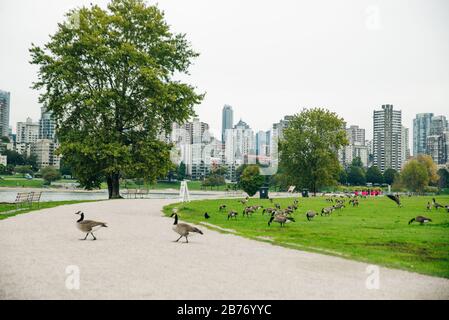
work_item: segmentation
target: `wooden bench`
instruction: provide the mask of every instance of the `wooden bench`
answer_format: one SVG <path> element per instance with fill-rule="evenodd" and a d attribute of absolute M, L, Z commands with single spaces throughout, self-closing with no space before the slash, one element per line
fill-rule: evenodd
<path fill-rule="evenodd" d="M 16 198 L 14 202 L 15 206 L 16 204 L 16 209 L 17 209 L 25 204 L 29 204 L 29 197 L 30 193 L 17 193 Z"/>
<path fill-rule="evenodd" d="M 138 189 L 136 193 L 136 197 L 139 196 L 140 196 L 141 199 L 148 195 L 149 195 L 149 190 L 147 189 Z"/>
<path fill-rule="evenodd" d="M 42 194 L 42 192 L 31 192 L 23 193 L 23 192 L 17 194 L 14 203 L 16 205 L 16 209 L 25 205 L 30 205 L 28 206 L 32 207 L 33 203 L 37 203 L 39 208 L 40 203 L 40 199 Z"/>
<path fill-rule="evenodd" d="M 37 203 L 38 207 L 40 207 L 40 200 L 42 193 L 43 192 L 31 192 L 29 195 L 30 206 L 34 205 L 33 204 L 33 203 Z"/>
<path fill-rule="evenodd" d="M 141 199 L 149 195 L 149 190 L 147 189 L 128 189 L 123 193 L 128 197 L 126 198 L 130 198 L 134 197 L 134 199 L 137 199 L 139 196 Z"/>

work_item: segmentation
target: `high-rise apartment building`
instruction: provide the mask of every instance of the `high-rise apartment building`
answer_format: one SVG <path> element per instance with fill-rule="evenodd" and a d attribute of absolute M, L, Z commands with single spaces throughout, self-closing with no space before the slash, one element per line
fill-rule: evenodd
<path fill-rule="evenodd" d="M 432 113 L 426 113 L 422 114 L 417 114 L 414 120 L 414 134 L 413 138 L 414 150 L 414 155 L 422 154 L 426 154 L 431 156 L 435 163 L 442 165 L 446 164 L 449 160 L 448 149 L 446 146 L 446 139 L 449 128 L 448 122 L 446 116 L 436 116 Z"/>
<path fill-rule="evenodd" d="M 383 172 L 390 168 L 399 171 L 401 170 L 403 164 L 402 153 L 402 112 L 393 109 L 393 105 L 387 105 L 382 105 L 382 110 L 374 110 L 373 123 L 374 128 L 373 133 L 373 149 L 374 165 L 378 167 Z"/>
<path fill-rule="evenodd" d="M 402 126 L 401 143 L 401 148 L 402 146 L 401 152 L 402 166 L 404 165 L 407 160 L 411 157 L 411 153 L 409 145 L 409 129 L 404 126 Z"/>
<path fill-rule="evenodd" d="M 8 137 L 9 133 L 9 128 L 10 106 L 10 93 L 5 91 L 0 90 L 0 137 L 4 137 L 4 136 Z"/>
<path fill-rule="evenodd" d="M 232 166 L 238 167 L 239 165 L 256 163 L 256 159 L 255 155 L 256 146 L 254 132 L 244 121 L 240 120 L 232 129 L 227 129 L 225 133 L 225 163 Z"/>
<path fill-rule="evenodd" d="M 367 167 L 369 163 L 369 153 L 368 146 L 366 146 L 365 134 L 365 130 L 356 125 L 353 125 L 346 129 L 347 137 L 349 144 L 341 149 L 338 153 L 339 161 L 343 167 L 347 167 L 351 165 L 354 159 L 359 158 L 364 166 Z"/>
<path fill-rule="evenodd" d="M 35 143 L 39 138 L 40 131 L 40 127 L 39 123 L 36 123 L 32 122 L 32 119 L 28 117 L 25 122 L 17 122 L 16 141 L 16 143 L 24 144 L 28 144 Z"/>
<path fill-rule="evenodd" d="M 233 127 L 233 110 L 231 106 L 227 105 L 226 104 L 223 108 L 222 113 L 222 136 L 221 138 L 224 144 L 225 141 L 225 134 L 227 129 L 232 129 Z"/>
<path fill-rule="evenodd" d="M 433 113 L 421 113 L 416 115 L 416 117 L 413 121 L 413 155 L 416 156 L 419 154 L 427 154 L 427 138 L 430 134 L 431 124 L 432 119 L 434 115 Z"/>
<path fill-rule="evenodd" d="M 365 129 L 363 129 L 356 125 L 353 125 L 346 129 L 346 130 L 350 146 L 351 145 L 365 145 Z"/>
<path fill-rule="evenodd" d="M 33 154 L 36 155 L 36 159 L 38 167 L 41 168 L 52 166 L 59 169 L 60 165 L 60 156 L 56 155 L 56 149 L 58 148 L 58 144 L 52 140 L 46 139 L 38 139 L 34 144 L 33 142 L 31 149 Z"/>
<path fill-rule="evenodd" d="M 39 122 L 40 127 L 39 138 L 40 139 L 46 139 L 55 141 L 56 139 L 56 124 L 51 111 L 47 111 L 45 107 L 41 107 L 41 118 Z"/>

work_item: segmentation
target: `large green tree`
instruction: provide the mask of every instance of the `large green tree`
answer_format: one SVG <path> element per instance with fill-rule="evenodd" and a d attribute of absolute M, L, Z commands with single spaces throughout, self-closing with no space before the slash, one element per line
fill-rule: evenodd
<path fill-rule="evenodd" d="M 112 0 L 105 10 L 95 5 L 71 11 L 66 19 L 72 23 L 59 24 L 56 32 L 45 46 L 40 47 L 33 45 L 31 49 L 31 63 L 39 67 L 38 79 L 33 88 L 43 91 L 40 100 L 56 119 L 58 138 L 61 144 L 60 152 L 72 169 L 75 176 L 85 188 L 97 188 L 103 179 L 107 181 L 110 198 L 120 198 L 119 187 L 120 176 L 137 177 L 152 181 L 167 174 L 171 167 L 170 152 L 171 146 L 157 139 L 160 133 L 169 132 L 172 122 L 183 123 L 194 114 L 193 107 L 202 100 L 203 95 L 196 93 L 194 87 L 179 80 L 179 75 L 187 74 L 192 61 L 198 54 L 192 50 L 184 34 L 173 33 L 164 19 L 164 14 L 155 6 L 146 5 L 143 0 Z"/>
<path fill-rule="evenodd" d="M 449 188 L 449 172 L 446 168 L 442 168 L 438 170 L 439 181 L 438 184 L 439 188 Z"/>
<path fill-rule="evenodd" d="M 382 173 L 377 166 L 372 166 L 367 170 L 366 175 L 366 180 L 368 183 L 379 184 L 383 183 L 384 182 L 384 178 L 382 174 Z"/>
<path fill-rule="evenodd" d="M 392 185 L 394 182 L 395 178 L 397 174 L 397 171 L 391 168 L 388 168 L 384 173 L 384 182 L 389 185 Z"/>
<path fill-rule="evenodd" d="M 339 177 L 340 170 L 340 166 L 337 155 L 337 150 L 348 144 L 346 132 L 344 129 L 344 120 L 334 113 L 322 108 L 315 108 L 313 109 L 304 109 L 300 113 L 295 115 L 284 132 L 284 137 L 279 143 L 281 164 L 289 178 L 297 187 L 308 188 L 315 193 L 320 187 L 335 185 Z"/>
<path fill-rule="evenodd" d="M 413 160 L 408 161 L 404 167 L 400 175 L 401 179 L 401 183 L 409 190 L 415 192 L 422 192 L 426 186 L 428 186 L 430 180 L 428 172 L 426 165 L 416 159 L 411 159 Z"/>
<path fill-rule="evenodd" d="M 347 179 L 349 184 L 358 186 L 362 186 L 366 184 L 367 178 L 366 180 L 366 175 L 364 169 L 358 166 L 351 166 L 348 170 L 348 177 Z"/>

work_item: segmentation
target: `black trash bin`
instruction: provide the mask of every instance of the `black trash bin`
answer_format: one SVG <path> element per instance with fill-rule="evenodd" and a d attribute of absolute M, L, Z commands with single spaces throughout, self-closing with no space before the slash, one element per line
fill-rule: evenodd
<path fill-rule="evenodd" d="M 309 190 L 307 189 L 302 189 L 302 197 L 305 197 L 303 198 L 309 197 Z"/>
<path fill-rule="evenodd" d="M 261 187 L 259 191 L 260 195 L 260 199 L 268 199 L 269 197 L 268 192 L 269 188 L 267 187 Z"/>

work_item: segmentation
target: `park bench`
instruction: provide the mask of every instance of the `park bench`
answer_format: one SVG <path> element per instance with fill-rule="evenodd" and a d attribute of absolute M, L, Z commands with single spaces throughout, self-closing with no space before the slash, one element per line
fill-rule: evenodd
<path fill-rule="evenodd" d="M 42 193 L 43 192 L 30 192 L 29 197 L 30 204 L 32 207 L 33 203 L 37 203 L 38 207 L 40 206 L 40 200 Z"/>
<path fill-rule="evenodd" d="M 143 198 L 149 195 L 149 190 L 147 189 L 138 189 L 137 191 L 137 195 L 141 196 L 139 197 L 142 198 Z"/>
<path fill-rule="evenodd" d="M 40 203 L 40 199 L 42 194 L 42 192 L 32 192 L 22 193 L 24 192 L 16 194 L 16 200 L 15 198 L 14 204 L 16 204 L 16 209 L 25 205 L 28 205 L 32 207 L 33 203 L 37 203 L 39 208 Z"/>
<path fill-rule="evenodd" d="M 127 189 L 124 193 L 127 197 L 128 198 L 132 198 L 137 199 L 139 196 L 141 199 L 149 195 L 149 190 L 147 189 Z"/>
<path fill-rule="evenodd" d="M 29 197 L 30 193 L 17 193 L 16 198 L 14 202 L 15 206 L 16 204 L 16 209 L 17 209 L 22 206 L 25 205 L 29 204 Z"/>

